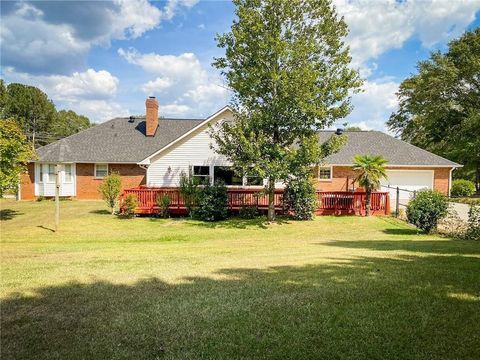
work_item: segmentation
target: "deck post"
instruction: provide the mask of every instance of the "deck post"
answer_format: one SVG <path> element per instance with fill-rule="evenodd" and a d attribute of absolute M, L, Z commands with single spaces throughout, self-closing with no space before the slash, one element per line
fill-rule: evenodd
<path fill-rule="evenodd" d="M 395 215 L 398 219 L 399 215 L 399 198 L 400 190 L 398 186 L 397 185 L 396 192 L 396 208 Z"/>

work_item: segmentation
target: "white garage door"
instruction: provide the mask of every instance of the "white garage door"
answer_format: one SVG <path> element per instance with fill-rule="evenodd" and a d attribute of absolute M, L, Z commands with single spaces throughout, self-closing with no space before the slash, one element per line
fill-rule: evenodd
<path fill-rule="evenodd" d="M 402 203 L 407 202 L 413 196 L 412 192 L 427 188 L 432 190 L 433 186 L 433 170 L 387 170 L 388 180 L 382 180 L 382 185 L 388 185 L 395 188 L 398 187 L 405 190 L 399 192 L 399 198 Z M 396 200 L 396 189 L 389 189 L 382 187 L 383 192 L 389 190 L 392 203 Z"/>

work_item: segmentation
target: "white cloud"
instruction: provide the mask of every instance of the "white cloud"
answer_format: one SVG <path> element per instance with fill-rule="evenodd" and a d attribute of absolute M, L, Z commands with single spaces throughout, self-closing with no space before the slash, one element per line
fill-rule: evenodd
<path fill-rule="evenodd" d="M 114 76 L 105 70 L 97 71 L 93 69 L 89 69 L 84 72 L 75 72 L 71 76 L 59 75 L 33 75 L 25 73 L 18 73 L 12 68 L 6 68 L 3 73 L 4 77 L 7 82 L 18 82 L 38 87 L 48 95 L 53 101 L 58 109 L 70 109 L 80 114 L 88 116 L 93 122 L 101 122 L 110 119 L 114 117 L 128 115 L 128 111 L 115 102 L 119 80 Z"/>
<path fill-rule="evenodd" d="M 168 20 L 172 19 L 180 7 L 190 8 L 197 4 L 200 0 L 169 0 L 163 11 L 163 18 L 164 18 Z"/>
<path fill-rule="evenodd" d="M 132 64 L 139 66 L 148 74 L 156 76 L 156 78 L 147 82 L 141 86 L 142 91 L 148 95 L 159 95 L 160 107 L 160 113 L 165 116 L 193 116 L 197 117 L 206 116 L 210 114 L 227 103 L 229 98 L 228 90 L 221 86 L 218 78 L 207 72 L 194 53 L 185 53 L 178 55 L 162 55 L 155 53 L 142 54 L 134 49 L 125 50 L 120 47 L 118 54 Z"/>
<path fill-rule="evenodd" d="M 345 120 L 352 126 L 359 126 L 366 130 L 372 129 L 385 130 L 385 124 L 392 112 L 396 111 L 398 104 L 396 93 L 398 90 L 399 84 L 389 79 L 380 79 L 376 81 L 366 81 L 363 86 L 364 92 L 355 95 L 352 99 L 352 103 L 354 107 L 353 111 Z"/>
<path fill-rule="evenodd" d="M 171 87 L 173 83 L 172 83 L 171 79 L 158 77 L 154 80 L 149 81 L 142 86 L 142 91 L 148 95 L 151 95 L 157 93 L 162 93 L 167 89 Z"/>
<path fill-rule="evenodd" d="M 475 14 L 480 8 L 480 0 L 469 0 L 463 1 L 441 0 L 405 1 L 401 2 L 394 0 L 379 1 L 375 0 L 334 0 L 335 4 L 339 13 L 344 16 L 350 31 L 347 42 L 350 46 L 355 66 L 365 66 L 366 61 L 376 58 L 390 49 L 401 48 L 406 41 L 414 36 L 418 36 L 424 46 L 428 48 L 438 43 L 445 42 L 461 34 L 465 27 L 475 19 Z M 370 69 L 365 69 L 367 77 L 371 73 Z"/>
<path fill-rule="evenodd" d="M 2 14 L 0 26 L 0 41 L 2 49 L 1 63 L 3 67 L 13 67 L 18 71 L 37 74 L 69 74 L 80 69 L 84 69 L 87 55 L 91 48 L 95 46 L 109 46 L 112 39 L 134 39 L 155 28 L 164 20 L 171 20 L 181 8 L 188 8 L 194 5 L 198 1 L 187 1 L 169 0 L 161 10 L 146 0 L 113 0 L 115 1 L 69 2 L 44 2 L 40 1 L 28 2 L 2 2 Z"/>

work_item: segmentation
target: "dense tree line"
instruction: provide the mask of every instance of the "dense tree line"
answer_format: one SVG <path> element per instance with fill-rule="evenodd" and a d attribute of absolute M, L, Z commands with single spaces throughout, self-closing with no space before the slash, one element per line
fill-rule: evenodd
<path fill-rule="evenodd" d="M 71 110 L 65 110 L 57 111 L 53 103 L 44 92 L 34 86 L 30 86 L 18 83 L 12 83 L 5 85 L 4 81 L 0 79 L 0 119 L 14 119 L 22 130 L 30 143 L 37 147 L 47 144 L 92 126 L 88 118 L 77 114 Z"/>
<path fill-rule="evenodd" d="M 428 60 L 422 61 L 418 65 L 418 73 L 406 79 L 402 82 L 398 92 L 399 104 L 399 110 L 392 115 L 387 123 L 391 130 L 398 132 L 404 140 L 442 156 L 463 164 L 464 168 L 455 172 L 457 176 L 465 177 L 475 181 L 477 190 L 480 191 L 480 27 L 450 42 L 448 49 L 445 53 L 433 52 Z"/>

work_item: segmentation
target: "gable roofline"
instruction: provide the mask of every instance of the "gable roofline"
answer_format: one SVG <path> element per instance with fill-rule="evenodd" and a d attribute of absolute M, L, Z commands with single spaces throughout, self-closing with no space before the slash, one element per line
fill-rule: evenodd
<path fill-rule="evenodd" d="M 136 164 L 141 165 L 149 165 L 151 158 L 156 156 L 179 142 L 188 136 L 204 126 L 204 125 L 209 123 L 227 110 L 233 112 L 230 106 L 227 105 L 222 108 L 207 118 L 199 124 L 181 136 L 171 142 L 150 155 Z"/>

